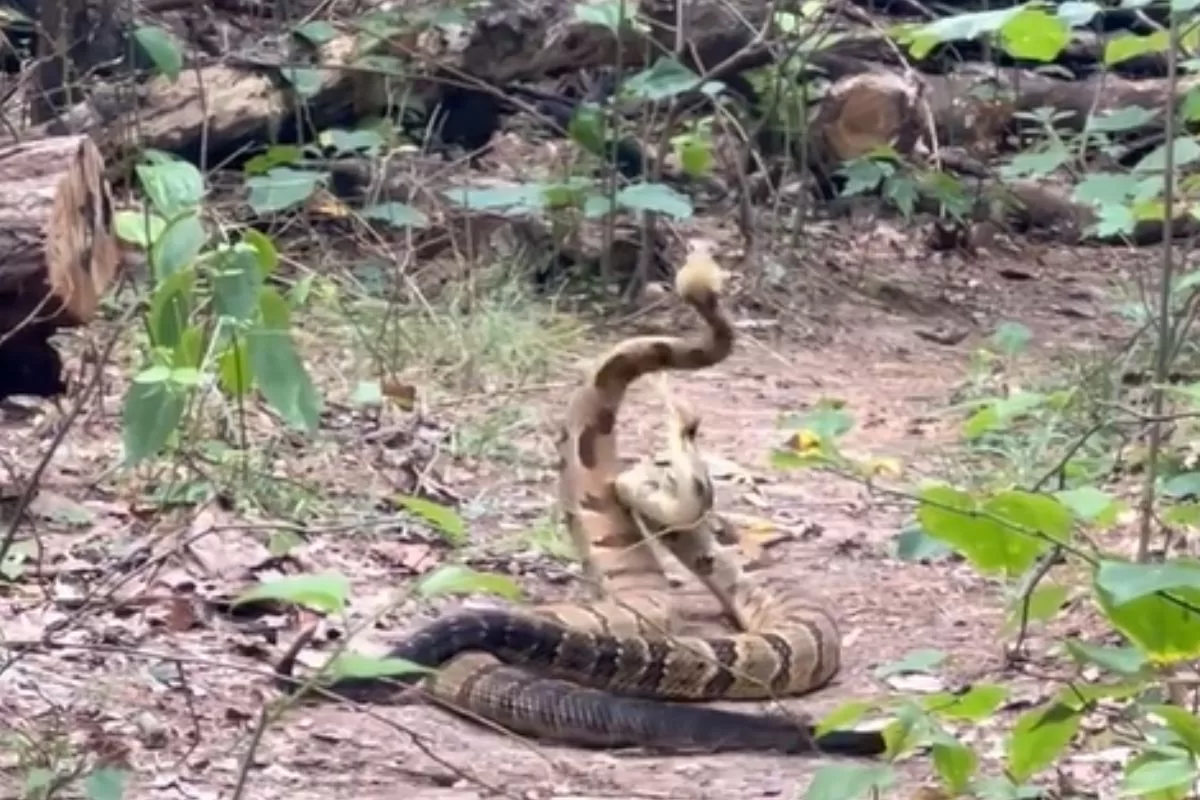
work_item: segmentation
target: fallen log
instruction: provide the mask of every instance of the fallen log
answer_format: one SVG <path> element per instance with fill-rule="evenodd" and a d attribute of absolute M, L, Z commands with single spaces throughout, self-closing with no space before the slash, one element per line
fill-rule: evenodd
<path fill-rule="evenodd" d="M 30 328 L 48 333 L 58 328 L 84 325 L 94 316 L 101 297 L 116 276 L 122 256 L 114 231 L 114 213 L 111 195 L 103 175 L 104 163 L 94 143 L 88 137 L 70 136 L 43 139 L 0 147 L 0 342 L 15 331 Z"/>

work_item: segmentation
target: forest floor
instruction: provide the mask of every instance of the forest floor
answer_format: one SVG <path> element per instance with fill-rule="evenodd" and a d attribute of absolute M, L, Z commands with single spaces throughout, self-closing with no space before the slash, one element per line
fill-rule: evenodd
<path fill-rule="evenodd" d="M 161 476 L 113 477 L 121 435 L 120 398 L 135 364 L 115 363 L 101 401 L 91 404 L 48 466 L 33 510 L 40 561 L 28 555 L 17 581 L 0 592 L 4 639 L 33 641 L 61 629 L 60 648 L 32 648 L 0 676 L 0 712 L 23 744 L 0 752 L 0 780 L 28 780 L 28 764 L 63 765 L 83 753 L 135 770 L 126 798 L 229 798 L 241 782 L 254 800 L 549 798 L 791 798 L 800 796 L 820 759 L 759 755 L 665 757 L 546 746 L 483 728 L 433 707 L 416 705 L 359 710 L 330 703 L 290 709 L 256 736 L 262 709 L 277 696 L 266 676 L 267 662 L 295 637 L 297 622 L 285 612 L 232 615 L 221 603 L 248 581 L 291 570 L 271 553 L 281 540 L 308 571 L 337 570 L 352 581 L 351 619 L 360 621 L 447 559 L 510 573 L 533 601 L 580 594 L 561 534 L 549 525 L 554 489 L 550 433 L 583 357 L 626 334 L 619 327 L 547 345 L 538 377 L 508 392 L 477 378 L 473 390 L 445 391 L 421 418 L 392 410 L 376 421 L 347 402 L 354 378 L 321 323 L 304 321 L 299 335 L 318 383 L 335 404 L 324 445 L 302 445 L 280 434 L 257 465 L 268 478 L 240 477 L 212 450 L 195 471 L 256 498 L 203 502 L 205 482 L 195 479 L 168 492 Z M 856 422 L 844 445 L 857 453 L 898 458 L 908 487 L 924 476 L 958 480 L 961 413 L 950 409 L 972 383 L 971 359 L 1003 321 L 1019 321 L 1033 333 L 1022 375 L 1053 375 L 1059 364 L 1119 348 L 1122 328 L 1113 313 L 1131 269 L 1154 255 L 1022 245 L 1019 255 L 931 258 L 913 237 L 882 226 L 875 233 L 830 233 L 822 252 L 853 252 L 855 276 L 828 257 L 808 260 L 804 273 L 874 288 L 793 294 L 773 309 L 738 304 L 739 342 L 730 360 L 704 373 L 674 376 L 672 385 L 704 414 L 703 445 L 716 464 L 720 508 L 767 531 L 758 567 L 792 577 L 831 604 L 843 628 L 845 668 L 832 686 L 787 705 L 819 715 L 846 701 L 894 691 L 875 671 L 920 649 L 942 651 L 935 682 L 950 689 L 1001 677 L 1004 667 L 1002 589 L 962 564 L 945 558 L 922 564 L 896 558 L 892 540 L 911 516 L 911 504 L 828 473 L 773 471 L 767 453 L 785 437 L 778 419 L 827 397 L 841 399 Z M 470 540 L 452 549 L 387 501 L 415 483 L 457 500 Z M 637 385 L 621 416 L 623 454 L 643 455 L 659 442 L 662 413 L 649 386 Z M 0 453 L 14 478 L 30 474 L 54 432 L 25 420 L 7 422 Z M 381 645 L 451 601 L 431 605 L 409 601 L 363 635 L 360 646 Z M 928 755 L 900 764 L 901 778 L 885 796 L 908 797 L 931 773 Z M 970 732 L 986 759 L 1000 753 L 998 728 Z M 496 361 L 525 362 L 540 359 L 514 339 Z M 1001 678 L 1036 699 L 1037 681 L 1009 674 Z M 274 521 L 283 516 L 317 521 L 294 533 Z M 261 411 L 250 408 L 251 428 L 276 424 Z"/>

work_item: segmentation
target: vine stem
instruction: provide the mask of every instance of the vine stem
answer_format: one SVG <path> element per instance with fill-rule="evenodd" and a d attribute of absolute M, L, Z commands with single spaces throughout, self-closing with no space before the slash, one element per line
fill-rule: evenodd
<path fill-rule="evenodd" d="M 1171 307 L 1174 266 L 1173 251 L 1174 177 L 1175 158 L 1174 153 L 1176 126 L 1175 92 L 1177 85 L 1177 49 L 1179 45 L 1178 16 L 1172 13 L 1169 17 L 1169 43 L 1166 54 L 1167 66 L 1168 102 L 1165 114 L 1164 133 L 1166 144 L 1163 169 L 1164 214 L 1163 227 L 1163 256 L 1158 299 L 1158 339 L 1155 358 L 1154 385 L 1151 390 L 1151 415 L 1156 420 L 1150 423 L 1145 479 L 1140 504 L 1140 525 L 1136 557 L 1137 562 L 1144 562 L 1148 555 L 1153 526 L 1158 461 L 1163 437 L 1164 393 L 1163 386 L 1167 378 L 1172 357 L 1174 333 L 1171 323 Z"/>

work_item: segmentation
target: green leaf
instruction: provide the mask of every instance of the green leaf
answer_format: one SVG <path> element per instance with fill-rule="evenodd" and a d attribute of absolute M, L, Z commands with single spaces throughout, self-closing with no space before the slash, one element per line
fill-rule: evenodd
<path fill-rule="evenodd" d="M 219 315 L 239 321 L 249 320 L 258 309 L 258 295 L 263 279 L 257 250 L 241 243 L 230 247 L 222 248 L 214 262 L 213 283 L 213 307 Z"/>
<path fill-rule="evenodd" d="M 303 38 L 315 46 L 319 46 L 334 39 L 337 35 L 337 30 L 328 22 L 321 20 L 312 20 L 299 25 L 293 30 L 294 34 Z"/>
<path fill-rule="evenodd" d="M 695 89 L 701 82 L 701 77 L 674 58 L 665 56 L 659 58 L 651 67 L 631 77 L 626 83 L 624 88 L 631 96 L 652 102 L 668 99 Z"/>
<path fill-rule="evenodd" d="M 149 333 L 152 345 L 175 351 L 190 323 L 191 306 L 196 274 L 194 269 L 189 267 L 176 272 L 158 283 L 151 297 L 148 318 Z"/>
<path fill-rule="evenodd" d="M 1200 755 L 1200 718 L 1178 706 L 1166 704 L 1155 704 L 1147 706 L 1145 710 L 1163 718 L 1170 730 L 1176 734 L 1192 755 Z"/>
<path fill-rule="evenodd" d="M 413 514 L 420 517 L 436 529 L 452 544 L 459 545 L 466 541 L 466 526 L 464 521 L 452 508 L 418 497 L 401 495 L 395 498 L 396 502 Z"/>
<path fill-rule="evenodd" d="M 116 213 L 114 219 L 114 228 L 117 236 L 124 242 L 147 250 L 161 235 L 166 226 L 166 221 L 160 216 L 152 212 L 129 210 L 121 210 Z"/>
<path fill-rule="evenodd" d="M 818 767 L 804 794 L 805 800 L 854 800 L 874 792 L 880 792 L 890 787 L 895 782 L 895 774 L 893 768 L 887 765 L 829 764 Z"/>
<path fill-rule="evenodd" d="M 1101 526 L 1112 525 L 1124 508 L 1124 504 L 1106 493 L 1092 486 L 1082 486 L 1077 488 L 1055 492 L 1054 497 L 1071 511 L 1075 518 L 1082 522 L 1088 522 Z"/>
<path fill-rule="evenodd" d="M 1112 625 L 1149 657 L 1159 663 L 1168 664 L 1200 657 L 1200 616 L 1164 596 L 1150 595 L 1119 605 L 1112 603 L 1108 593 L 1096 585 L 1095 596 L 1098 604 Z M 1200 591 L 1189 589 L 1177 589 L 1169 593 L 1194 608 L 1200 606 Z"/>
<path fill-rule="evenodd" d="M 364 208 L 361 213 L 364 218 L 380 221 L 399 228 L 425 228 L 428 224 L 428 218 L 423 212 L 406 204 L 398 202 L 386 202 Z"/>
<path fill-rule="evenodd" d="M 787 414 L 780 420 L 779 425 L 782 429 L 808 432 L 823 440 L 835 441 L 853 429 L 853 416 L 840 406 L 840 401 L 824 399 L 811 411 L 802 415 Z"/>
<path fill-rule="evenodd" d="M 1114 66 L 1124 61 L 1141 56 L 1160 53 L 1164 52 L 1170 45 L 1170 38 L 1168 30 L 1162 30 L 1147 35 L 1123 34 L 1111 36 L 1105 43 L 1103 61 L 1106 66 Z"/>
<path fill-rule="evenodd" d="M 1136 648 L 1126 647 L 1108 647 L 1090 644 L 1076 639 L 1066 639 L 1064 643 L 1070 655 L 1081 664 L 1091 663 L 1113 673 L 1130 676 L 1138 675 L 1147 663 L 1145 657 Z"/>
<path fill-rule="evenodd" d="M 313 68 L 285 66 L 280 68 L 279 74 L 293 89 L 301 99 L 310 99 L 321 91 L 323 84 L 321 71 Z"/>
<path fill-rule="evenodd" d="M 582 22 L 603 27 L 613 32 L 620 30 L 622 20 L 628 25 L 635 12 L 624 8 L 620 0 L 612 2 L 588 3 L 577 3 L 574 8 L 576 19 Z"/>
<path fill-rule="evenodd" d="M 989 340 L 1005 357 L 1012 358 L 1025 351 L 1032 340 L 1032 331 L 1025 325 L 1019 322 L 1011 321 L 1006 321 L 997 326 Z"/>
<path fill-rule="evenodd" d="M 1055 616 L 1065 603 L 1069 592 L 1069 587 L 1063 585 L 1051 583 L 1046 583 L 1037 587 L 1029 596 L 1027 609 L 1023 597 L 1017 596 L 1012 602 L 1006 627 L 1013 629 L 1017 628 L 1021 622 L 1022 613 L 1026 613 L 1026 621 L 1030 623 L 1047 621 Z"/>
<path fill-rule="evenodd" d="M 350 584 L 346 577 L 337 573 L 326 573 L 315 575 L 291 575 L 264 582 L 243 591 L 231 605 L 235 607 L 251 602 L 269 600 L 303 606 L 324 613 L 339 613 L 344 610 L 349 594 Z"/>
<path fill-rule="evenodd" d="M 664 184 L 656 183 L 638 182 L 625 187 L 618 191 L 615 198 L 618 205 L 637 211 L 649 211 L 656 212 L 679 219 L 686 219 L 692 216 L 693 208 L 689 198 Z"/>
<path fill-rule="evenodd" d="M 338 655 L 322 672 L 330 677 L 331 682 L 347 678 L 390 678 L 416 674 L 430 674 L 435 671 L 406 659 L 390 657 L 371 657 L 356 653 L 345 652 Z"/>
<path fill-rule="evenodd" d="M 928 673 L 946 659 L 946 654 L 938 650 L 932 649 L 919 649 L 907 653 L 901 660 L 877 667 L 874 671 L 874 675 L 880 679 L 899 674 L 914 673 Z"/>
<path fill-rule="evenodd" d="M 222 353 L 219 359 L 219 379 L 222 390 L 231 397 L 244 397 L 253 388 L 253 375 L 251 371 L 250 361 L 244 341 L 240 338 L 233 340 L 230 344 Z"/>
<path fill-rule="evenodd" d="M 243 167 L 244 174 L 261 176 L 268 174 L 274 167 L 293 165 L 301 161 L 304 155 L 303 150 L 295 145 L 272 145 L 264 152 L 256 155 L 247 160 Z"/>
<path fill-rule="evenodd" d="M 156 281 L 162 281 L 182 270 L 192 267 L 207 241 L 207 235 L 197 213 L 190 210 L 170 221 L 161 235 L 152 246 L 150 254 L 150 262 Z"/>
<path fill-rule="evenodd" d="M 979 684 L 960 696 L 944 695 L 927 698 L 921 703 L 923 707 L 940 718 L 959 720 L 976 723 L 991 716 L 1008 695 L 1007 687 L 991 684 Z"/>
<path fill-rule="evenodd" d="M 1180 498 L 1190 496 L 1200 496 L 1200 472 L 1188 472 L 1170 476 L 1163 484 L 1161 491 L 1164 495 L 1174 498 Z"/>
<path fill-rule="evenodd" d="M 519 599 L 522 594 L 520 587 L 511 579 L 503 575 L 479 572 L 464 566 L 451 564 L 443 566 L 421 580 L 417 587 L 417 595 L 426 598 L 447 595 L 478 594 L 491 594 L 514 600 Z"/>
<path fill-rule="evenodd" d="M 265 279 L 273 273 L 278 266 L 279 258 L 278 253 L 271 238 L 259 231 L 252 228 L 248 228 L 242 232 L 242 243 L 253 248 L 257 255 L 258 262 L 262 277 Z"/>
<path fill-rule="evenodd" d="M 910 526 L 898 534 L 895 538 L 895 556 L 901 560 L 909 562 L 916 562 L 935 559 L 953 551 L 943 542 L 931 536 L 918 526 Z"/>
<path fill-rule="evenodd" d="M 84 783 L 85 794 L 88 800 L 123 800 L 127 775 L 125 771 L 109 767 L 101 767 L 89 774 Z"/>
<path fill-rule="evenodd" d="M 169 379 L 170 371 L 164 367 L 154 367 L 136 376 L 127 389 L 123 409 L 123 444 L 126 466 L 131 467 L 159 453 L 176 430 L 183 416 L 186 403 L 186 393 L 178 389 Z"/>
<path fill-rule="evenodd" d="M 351 131 L 340 129 L 327 129 L 319 134 L 319 141 L 322 146 L 332 147 L 338 154 L 360 154 L 368 156 L 374 156 L 385 145 L 385 141 L 378 131 L 370 129 L 366 129 Z"/>
<path fill-rule="evenodd" d="M 155 26 L 140 26 L 133 31 L 133 38 L 162 75 L 168 78 L 172 83 L 176 81 L 183 67 L 182 51 L 175 37 L 165 29 Z"/>
<path fill-rule="evenodd" d="M 1010 733 L 1007 744 L 1007 763 L 1010 774 L 1019 782 L 1023 782 L 1044 768 L 1055 762 L 1077 731 L 1082 717 L 1080 712 L 1058 703 L 1054 703 L 1027 712 L 1020 717 Z"/>
<path fill-rule="evenodd" d="M 1001 47 L 1014 58 L 1049 63 L 1055 61 L 1070 41 L 1070 32 L 1066 23 L 1056 15 L 1052 15 L 1039 8 L 1027 7 L 1001 25 L 1000 38 Z"/>
<path fill-rule="evenodd" d="M 245 336 L 251 371 L 264 397 L 289 423 L 300 429 L 312 432 L 320 426 L 321 401 L 302 360 L 296 352 L 288 327 L 289 314 L 286 302 L 272 286 L 262 286 L 259 295 L 259 304 L 263 323 L 248 330 Z"/>
<path fill-rule="evenodd" d="M 964 425 L 964 436 L 969 439 L 974 439 L 989 431 L 1004 427 L 1009 423 L 1043 406 L 1048 398 L 1044 394 L 1020 391 L 1008 397 L 995 399 L 987 406 L 968 419 Z"/>
<path fill-rule="evenodd" d="M 852 700 L 839 706 L 822 718 L 816 728 L 816 735 L 821 736 L 830 731 L 838 729 L 848 728 L 856 724 L 875 704 L 869 701 L 859 700 Z"/>
<path fill-rule="evenodd" d="M 1111 605 L 1119 606 L 1158 592 L 1176 589 L 1200 589 L 1200 562 L 1193 559 L 1180 558 L 1164 563 L 1135 563 L 1113 560 L 1100 561 L 1095 574 L 1096 587 L 1105 592 Z"/>
<path fill-rule="evenodd" d="M 1200 772 L 1191 759 L 1172 759 L 1149 761 L 1131 769 L 1126 773 L 1122 782 L 1122 794 L 1140 796 L 1189 786 L 1200 776 Z"/>
<path fill-rule="evenodd" d="M 602 109 L 594 103 L 590 102 L 579 103 L 573 112 L 568 125 L 568 136 L 588 153 L 603 158 L 605 154 L 604 118 Z"/>
<path fill-rule="evenodd" d="M 139 163 L 135 169 L 139 182 L 150 201 L 152 209 L 165 219 L 173 219 L 184 212 L 197 210 L 204 200 L 204 183 L 201 173 L 190 163 L 169 156 L 149 163 Z"/>
<path fill-rule="evenodd" d="M 1173 144 L 1174 168 L 1179 169 L 1200 160 L 1200 145 L 1189 135 L 1176 137 Z M 1143 157 L 1133 168 L 1133 172 L 1137 174 L 1148 173 L 1159 173 L 1165 170 L 1168 144 L 1164 143 Z"/>
<path fill-rule="evenodd" d="M 1006 492 L 991 499 L 981 507 L 967 494 L 945 486 L 935 485 L 922 490 L 918 519 L 923 528 L 932 536 L 948 544 L 965 557 L 979 570 L 988 574 L 1002 572 L 1012 578 L 1024 573 L 1051 545 L 1046 539 L 1002 525 L 1000 520 L 1026 523 L 1033 522 L 1046 529 L 1048 538 L 1056 538 L 1063 533 L 1063 520 L 1068 530 L 1071 522 L 1069 512 L 1051 498 L 1023 492 Z M 984 511 L 996 517 L 979 516 Z"/>
<path fill-rule="evenodd" d="M 712 142 L 705 138 L 694 136 L 688 136 L 677 139 L 675 143 L 676 155 L 686 174 L 698 178 L 707 175 L 712 170 L 713 159 Z"/>
<path fill-rule="evenodd" d="M 257 175 L 247 179 L 246 184 L 249 189 L 248 203 L 257 214 L 265 214 L 276 213 L 304 203 L 313 193 L 317 187 L 325 178 L 325 173 L 292 169 L 288 167 L 274 167 L 265 175 Z"/>
<path fill-rule="evenodd" d="M 932 747 L 932 754 L 935 767 L 945 787 L 950 790 L 950 796 L 954 797 L 965 793 L 978 765 L 978 758 L 973 750 L 957 742 L 935 742 Z"/>

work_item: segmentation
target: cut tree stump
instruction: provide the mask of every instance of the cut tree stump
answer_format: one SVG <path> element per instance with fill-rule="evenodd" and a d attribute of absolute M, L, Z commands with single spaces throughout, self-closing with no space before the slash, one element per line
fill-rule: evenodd
<path fill-rule="evenodd" d="M 122 256 L 114 231 L 114 211 L 110 190 L 104 178 L 104 163 L 96 146 L 87 136 L 67 136 L 41 139 L 0 147 L 0 341 L 19 328 L 32 328 L 48 334 L 57 328 L 84 325 L 94 316 L 100 298 L 116 276 Z"/>

